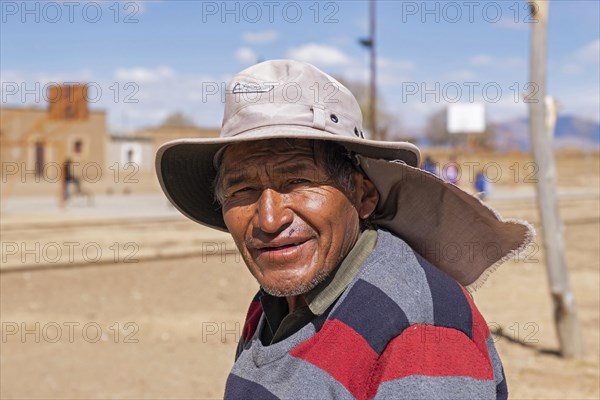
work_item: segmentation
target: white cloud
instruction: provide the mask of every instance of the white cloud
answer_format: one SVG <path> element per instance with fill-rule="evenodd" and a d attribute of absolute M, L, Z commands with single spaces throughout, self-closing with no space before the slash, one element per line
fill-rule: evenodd
<path fill-rule="evenodd" d="M 162 66 L 155 69 L 150 69 L 141 67 L 129 68 L 120 68 L 115 71 L 115 75 L 118 80 L 125 81 L 133 81 L 139 83 L 150 82 L 154 82 L 162 80 L 169 79 L 174 77 L 174 73 L 172 69 L 166 66 Z"/>
<path fill-rule="evenodd" d="M 113 79 L 106 79 L 103 98 L 95 106 L 107 110 L 108 123 L 111 129 L 123 130 L 128 131 L 145 127 L 155 126 L 163 122 L 167 116 L 176 112 L 181 112 L 200 126 L 211 127 L 219 126 L 223 109 L 221 91 L 224 86 L 224 81 L 202 73 L 190 74 L 181 74 L 169 67 L 164 67 L 153 69 L 140 67 L 130 70 L 121 68 L 114 71 Z M 126 87 L 122 78 L 126 78 L 138 76 L 144 79 L 133 81 L 136 87 Z M 115 90 L 111 89 L 114 80 L 121 81 L 118 101 L 114 101 Z M 124 71 L 130 73 L 125 76 Z M 162 79 L 155 78 L 162 75 Z"/>
<path fill-rule="evenodd" d="M 524 58 L 517 56 L 511 56 L 513 57 L 508 57 L 501 59 L 498 60 L 499 66 L 503 68 L 517 68 L 522 67 L 526 65 L 526 62 Z"/>
<path fill-rule="evenodd" d="M 526 116 L 528 111 L 527 103 L 521 100 L 515 101 L 513 95 L 504 95 L 495 103 L 485 102 L 486 110 L 486 114 L 489 118 L 489 121 L 503 121 L 510 120 Z"/>
<path fill-rule="evenodd" d="M 368 65 L 366 62 L 362 64 L 356 62 L 344 67 L 337 75 L 338 75 L 352 82 L 357 82 L 365 84 L 368 84 L 369 80 L 370 73 Z M 379 83 L 381 83 L 381 76 L 379 76 Z"/>
<path fill-rule="evenodd" d="M 364 14 L 364 15 L 355 19 L 354 24 L 358 29 L 361 32 L 365 32 L 364 37 L 368 36 L 369 26 L 369 19 L 368 15 Z"/>
<path fill-rule="evenodd" d="M 109 130 L 116 131 L 129 131 L 144 127 L 155 126 L 160 123 L 169 115 L 176 112 L 182 112 L 200 126 L 209 127 L 220 127 L 223 110 L 223 100 L 222 91 L 229 76 L 212 76 L 200 73 L 187 75 L 179 74 L 169 66 L 154 68 L 140 66 L 133 68 L 118 68 L 105 75 L 89 70 L 62 71 L 58 73 L 49 73 L 44 71 L 30 72 L 15 70 L 2 71 L 2 83 L 17 83 L 17 92 L 13 95 L 7 94 L 3 105 L 19 107 L 33 106 L 45 108 L 48 100 L 46 93 L 48 83 L 78 82 L 86 83 L 93 87 L 90 93 L 90 109 L 106 111 Z M 31 93 L 24 96 L 25 88 Z"/>
<path fill-rule="evenodd" d="M 147 11 L 147 5 L 150 4 L 159 2 L 159 0 L 147 1 L 149 0 L 119 0 L 115 3 L 100 3 L 102 6 L 107 5 L 111 13 L 115 13 L 117 12 L 120 14 L 110 14 L 113 15 L 118 15 L 122 19 L 128 19 L 129 21 L 137 19 L 136 16 Z M 84 0 L 87 2 L 91 2 L 94 0 Z M 118 5 L 119 10 L 115 9 Z"/>
<path fill-rule="evenodd" d="M 453 81 L 462 82 L 475 79 L 476 78 L 476 74 L 472 71 L 470 70 L 462 69 L 460 70 L 452 71 L 447 74 L 448 79 L 449 79 Z"/>
<path fill-rule="evenodd" d="M 258 58 L 254 51 L 251 48 L 247 47 L 241 47 L 243 48 L 238 48 L 235 53 L 235 57 L 241 64 L 245 64 L 247 65 L 256 63 Z"/>
<path fill-rule="evenodd" d="M 415 66 L 414 62 L 406 60 L 396 60 L 390 59 L 383 57 L 379 57 L 377 60 L 377 67 L 382 69 L 405 70 L 413 70 Z"/>
<path fill-rule="evenodd" d="M 522 57 L 516 56 L 500 57 L 496 57 L 486 54 L 479 54 L 469 58 L 469 63 L 474 66 L 492 66 L 504 69 L 508 69 L 517 68 L 525 66 L 525 61 Z"/>
<path fill-rule="evenodd" d="M 565 58 L 566 60 L 561 69 L 564 74 L 575 75 L 581 74 L 588 70 L 597 70 L 600 65 L 600 39 L 597 39 L 579 48 L 570 54 Z"/>
<path fill-rule="evenodd" d="M 482 66 L 483 65 L 488 65 L 492 64 L 493 60 L 493 59 L 490 55 L 484 54 L 480 54 L 470 58 L 469 61 L 472 65 Z"/>
<path fill-rule="evenodd" d="M 395 86 L 399 86 L 403 83 L 409 80 L 407 73 L 415 68 L 414 62 L 407 60 L 395 60 L 382 57 L 377 59 L 378 73 L 378 84 L 390 87 Z"/>
<path fill-rule="evenodd" d="M 576 75 L 581 73 L 585 70 L 583 68 L 580 64 L 572 63 L 568 63 L 563 66 L 562 71 L 567 74 L 572 75 Z"/>
<path fill-rule="evenodd" d="M 353 36 L 347 35 L 337 35 L 329 38 L 328 41 L 329 45 L 332 45 L 338 47 L 354 47 L 358 43 L 357 39 Z"/>
<path fill-rule="evenodd" d="M 597 84 L 585 84 L 576 86 L 567 86 L 561 89 L 557 89 L 552 95 L 559 101 L 559 112 L 566 114 L 571 114 L 590 119 L 596 122 L 600 122 L 600 93 Z"/>
<path fill-rule="evenodd" d="M 408 60 L 404 60 L 392 59 L 380 56 L 377 60 L 377 83 L 382 87 L 391 87 L 398 86 L 410 79 L 406 72 L 415 69 L 415 62 Z M 338 74 L 352 82 L 359 82 L 365 84 L 369 84 L 370 70 L 369 58 L 367 54 L 359 59 L 354 59 L 348 64 L 344 66 Z"/>
<path fill-rule="evenodd" d="M 20 83 L 35 82 L 43 86 L 52 83 L 79 83 L 94 82 L 94 72 L 89 69 L 81 69 L 83 70 L 57 73 L 50 73 L 42 72 L 30 74 L 11 70 L 3 71 L 1 81 L 4 82 Z"/>
<path fill-rule="evenodd" d="M 252 32 L 244 32 L 242 35 L 242 40 L 248 43 L 255 44 L 261 44 L 270 43 L 274 41 L 279 37 L 279 33 L 271 30 L 272 31 Z"/>
<path fill-rule="evenodd" d="M 341 66 L 351 64 L 351 58 L 342 51 L 337 48 L 332 46 L 313 43 L 309 43 L 302 46 L 288 50 L 287 57 L 289 58 L 314 64 L 321 66 Z"/>
<path fill-rule="evenodd" d="M 124 10 L 130 13 L 134 12 L 138 12 L 142 13 L 146 11 L 147 9 L 147 4 L 150 3 L 155 3 L 158 1 L 153 1 L 153 2 L 137 0 L 131 1 L 128 0 L 123 3 L 125 3 Z M 133 3 L 133 7 L 128 4 Z M 134 10 L 134 7 L 138 7 L 135 10 Z"/>
<path fill-rule="evenodd" d="M 600 38 L 593 41 L 578 49 L 575 53 L 575 57 L 578 61 L 585 62 L 594 63 L 597 65 L 600 61 Z"/>
<path fill-rule="evenodd" d="M 530 18 L 524 14 L 523 14 L 517 22 L 515 22 L 515 15 L 506 16 L 502 17 L 499 21 L 493 25 L 500 28 L 522 31 L 527 31 L 529 27 L 533 22 L 528 23 L 523 21 L 529 21 Z"/>
<path fill-rule="evenodd" d="M 25 106 L 46 107 L 48 100 L 48 89 L 50 85 L 61 84 L 87 84 L 94 87 L 93 97 L 95 96 L 98 88 L 102 91 L 106 92 L 110 91 L 109 85 L 105 85 L 104 82 L 99 82 L 94 76 L 93 71 L 86 69 L 76 71 L 62 72 L 56 73 L 38 72 L 32 73 L 16 70 L 7 70 L 2 72 L 1 80 L 2 86 L 2 106 Z"/>

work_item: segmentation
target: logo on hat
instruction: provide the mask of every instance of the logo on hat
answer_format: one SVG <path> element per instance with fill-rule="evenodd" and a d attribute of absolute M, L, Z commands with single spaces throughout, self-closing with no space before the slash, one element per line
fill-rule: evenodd
<path fill-rule="evenodd" d="M 272 84 L 270 85 L 262 85 L 251 83 L 243 83 L 237 82 L 234 87 L 232 91 L 233 95 L 234 94 L 244 93 L 242 94 L 251 93 L 267 93 L 271 91 L 276 86 Z"/>

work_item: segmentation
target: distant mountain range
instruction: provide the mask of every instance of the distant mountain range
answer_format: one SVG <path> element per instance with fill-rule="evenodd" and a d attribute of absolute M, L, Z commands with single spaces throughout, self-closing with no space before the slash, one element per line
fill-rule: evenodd
<path fill-rule="evenodd" d="M 574 116 L 568 115 L 562 115 L 557 118 L 554 134 L 554 148 L 563 148 L 596 149 L 600 148 L 600 123 Z M 499 123 L 495 123 L 494 127 L 497 149 L 503 151 L 518 148 L 519 150 L 526 151 L 530 149 L 528 118 L 521 118 L 515 120 Z"/>

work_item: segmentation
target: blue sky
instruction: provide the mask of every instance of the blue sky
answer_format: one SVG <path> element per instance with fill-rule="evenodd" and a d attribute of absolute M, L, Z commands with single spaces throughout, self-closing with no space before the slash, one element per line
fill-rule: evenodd
<path fill-rule="evenodd" d="M 92 108 L 107 110 L 110 130 L 120 131 L 155 125 L 173 112 L 183 112 L 202 126 L 220 126 L 222 114 L 221 96 L 207 91 L 258 60 L 277 58 L 293 58 L 313 63 L 330 74 L 352 81 L 366 82 L 368 78 L 368 52 L 358 44 L 358 38 L 368 35 L 368 2 L 362 1 L 256 1 L 252 2 L 192 1 L 12 1 L 2 0 L 1 5 L 1 72 L 3 105 L 44 104 L 43 89 L 48 82 L 93 82 L 96 92 Z M 431 114 L 444 107 L 448 101 L 484 101 L 489 121 L 505 121 L 526 115 L 527 108 L 521 97 L 529 77 L 530 16 L 524 0 L 502 1 L 377 1 L 377 20 L 378 86 L 387 111 L 399 119 L 399 129 L 408 132 L 422 128 Z M 598 121 L 600 104 L 600 1 L 550 0 L 548 59 L 548 93 L 559 101 L 562 112 Z M 38 88 L 41 95 L 32 94 Z"/>

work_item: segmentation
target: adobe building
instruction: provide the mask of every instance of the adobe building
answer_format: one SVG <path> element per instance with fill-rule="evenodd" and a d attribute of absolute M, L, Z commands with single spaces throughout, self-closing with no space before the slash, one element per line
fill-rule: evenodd
<path fill-rule="evenodd" d="M 85 174 L 90 181 L 99 181 L 97 174 L 102 174 L 106 161 L 107 124 L 105 111 L 90 111 L 88 106 L 86 85 L 54 85 L 49 87 L 47 95 L 48 103 L 47 108 L 25 107 L 0 107 L 0 157 L 2 161 L 1 177 L 2 199 L 12 196 L 52 195 L 60 193 L 65 161 L 70 159 L 74 175 Z M 93 185 L 88 188 L 93 191 Z"/>
<path fill-rule="evenodd" d="M 123 194 L 157 192 L 161 191 L 155 171 L 155 156 L 158 149 L 162 144 L 175 139 L 184 138 L 199 138 L 218 137 L 221 129 L 210 129 L 197 127 L 194 123 L 178 112 L 168 117 L 160 126 L 143 128 L 128 135 L 111 135 L 108 145 L 107 161 L 114 175 L 116 168 L 120 168 L 119 184 L 107 188 L 107 193 Z"/>
<path fill-rule="evenodd" d="M 37 196 L 56 196 L 61 202 L 64 191 L 65 165 L 70 165 L 71 172 L 79 181 L 83 192 L 87 195 L 121 195 L 160 192 L 160 188 L 154 169 L 154 160 L 157 149 L 164 143 L 174 139 L 188 137 L 217 137 L 220 130 L 199 128 L 181 114 L 172 114 L 161 126 L 145 128 L 125 135 L 109 134 L 106 111 L 93 111 L 89 109 L 85 84 L 79 85 L 50 85 L 47 95 L 48 108 L 22 107 L 0 107 L 0 156 L 2 164 L 0 186 L 2 201 L 11 201 L 10 197 Z"/>

